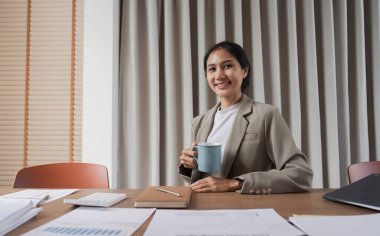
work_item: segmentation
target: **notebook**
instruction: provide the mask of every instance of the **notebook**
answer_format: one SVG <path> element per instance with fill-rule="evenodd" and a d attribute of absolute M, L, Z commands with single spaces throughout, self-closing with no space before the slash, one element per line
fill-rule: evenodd
<path fill-rule="evenodd" d="M 368 208 L 375 210 L 380 211 L 380 174 L 372 174 L 351 184 L 326 194 L 322 197 L 328 200 L 350 204 Z"/>
<path fill-rule="evenodd" d="M 190 187 L 176 186 L 160 186 L 158 187 L 152 186 L 147 188 L 136 198 L 135 203 L 135 207 L 162 208 L 187 208 L 190 202 L 191 196 L 192 191 Z"/>

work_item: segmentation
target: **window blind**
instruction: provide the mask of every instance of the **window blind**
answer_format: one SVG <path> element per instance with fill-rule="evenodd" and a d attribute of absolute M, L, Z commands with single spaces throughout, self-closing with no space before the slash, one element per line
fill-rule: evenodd
<path fill-rule="evenodd" d="M 27 2 L 18 0 L 12 1 L 7 1 L 1 0 L 0 3 L 0 186 L 11 186 L 13 182 L 13 177 L 16 171 L 23 167 L 24 130 L 24 116 L 25 76 L 26 52 L 25 48 L 26 44 L 26 38 Z"/>
<path fill-rule="evenodd" d="M 12 186 L 15 174 L 21 167 L 57 162 L 81 161 L 82 78 L 83 7 L 83 0 L 70 1 L 66 0 L 54 0 L 10 1 L 0 0 L 0 144 L 0 186 Z"/>

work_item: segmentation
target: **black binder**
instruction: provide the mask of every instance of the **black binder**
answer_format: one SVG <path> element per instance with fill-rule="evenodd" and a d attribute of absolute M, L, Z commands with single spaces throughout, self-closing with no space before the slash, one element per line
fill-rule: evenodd
<path fill-rule="evenodd" d="M 368 208 L 375 210 L 380 211 L 380 174 L 372 174 L 351 184 L 340 188 L 326 194 L 322 197 L 328 200 L 350 204 Z"/>

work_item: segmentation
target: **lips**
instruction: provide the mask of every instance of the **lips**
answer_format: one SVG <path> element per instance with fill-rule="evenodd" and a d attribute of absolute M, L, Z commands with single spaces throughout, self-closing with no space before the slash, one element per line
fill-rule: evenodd
<path fill-rule="evenodd" d="M 231 84 L 230 82 L 226 81 L 222 82 L 215 83 L 215 85 L 213 85 L 217 88 L 221 89 L 225 88 Z"/>

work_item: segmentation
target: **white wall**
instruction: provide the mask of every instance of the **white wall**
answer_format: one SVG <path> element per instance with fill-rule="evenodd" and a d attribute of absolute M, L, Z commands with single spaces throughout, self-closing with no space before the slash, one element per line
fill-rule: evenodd
<path fill-rule="evenodd" d="M 118 131 L 118 76 L 119 54 L 119 23 L 120 7 L 119 0 L 85 0 L 84 5 L 84 50 L 83 55 L 84 59 L 83 72 L 83 107 L 82 162 L 100 163 L 108 167 L 111 187 L 117 187 Z"/>

